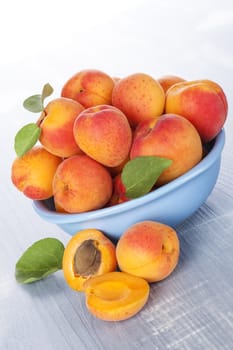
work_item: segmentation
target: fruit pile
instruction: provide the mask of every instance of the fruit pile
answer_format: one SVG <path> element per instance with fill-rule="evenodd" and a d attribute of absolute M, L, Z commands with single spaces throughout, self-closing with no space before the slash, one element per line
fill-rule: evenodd
<path fill-rule="evenodd" d="M 215 138 L 225 123 L 227 115 L 227 101 L 223 89 L 215 82 L 207 80 L 186 81 L 180 77 L 168 76 L 156 79 L 147 74 L 137 73 L 121 78 L 113 78 L 100 70 L 83 70 L 71 77 L 63 86 L 60 97 L 52 100 L 44 107 L 44 99 L 51 94 L 53 88 L 47 83 L 40 95 L 35 95 L 25 101 L 24 106 L 34 112 L 41 112 L 37 122 L 26 125 L 15 136 L 15 149 L 18 156 L 12 164 L 12 183 L 28 197 L 34 200 L 42 200 L 53 197 L 56 211 L 67 213 L 80 213 L 118 204 L 144 194 L 177 178 L 195 166 L 203 157 L 205 145 Z M 147 178 L 149 167 L 152 174 Z M 144 186 L 137 187 L 140 182 Z"/>
<path fill-rule="evenodd" d="M 64 85 L 59 98 L 54 99 L 44 106 L 44 99 L 52 94 L 52 89 L 49 84 L 45 85 L 41 94 L 32 96 L 24 101 L 24 106 L 32 112 L 41 112 L 37 122 L 28 124 L 21 128 L 15 138 L 15 149 L 18 156 L 12 164 L 12 183 L 28 197 L 34 200 L 42 200 L 53 198 L 56 211 L 64 213 L 80 213 L 118 204 L 143 195 L 169 182 L 185 173 L 197 164 L 203 157 L 210 143 L 220 131 L 226 120 L 228 107 L 226 97 L 221 87 L 215 82 L 207 80 L 186 81 L 180 77 L 168 76 L 155 79 L 147 74 L 138 73 L 122 78 L 112 78 L 105 73 L 97 70 L 84 70 L 71 77 Z M 102 232 L 94 228 L 79 231 L 70 240 L 65 249 L 61 242 L 51 238 L 39 241 L 25 252 L 16 265 L 16 280 L 21 283 L 30 283 L 45 277 L 59 269 L 63 269 L 65 280 L 72 289 L 85 293 L 87 309 L 94 315 L 104 320 L 113 321 L 123 320 L 133 316 L 142 309 L 149 297 L 150 283 L 160 281 L 169 276 L 177 265 L 180 251 L 178 235 L 173 228 L 155 221 L 143 221 L 130 226 L 121 236 L 116 245 Z"/>

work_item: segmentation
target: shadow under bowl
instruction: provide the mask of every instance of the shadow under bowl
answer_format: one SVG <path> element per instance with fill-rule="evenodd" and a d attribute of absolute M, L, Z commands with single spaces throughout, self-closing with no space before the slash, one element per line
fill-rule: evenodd
<path fill-rule="evenodd" d="M 205 201 L 212 191 L 216 183 L 220 171 L 221 155 L 225 142 L 225 130 L 220 132 L 211 144 L 207 154 L 198 164 L 185 174 L 165 185 L 141 197 L 110 207 L 83 213 L 75 214 L 58 213 L 54 209 L 52 199 L 44 201 L 33 201 L 33 207 L 37 214 L 44 220 L 57 225 L 64 231 L 73 236 L 77 231 L 88 228 L 95 228 L 102 231 L 113 240 L 117 240 L 128 227 L 137 222 L 147 220 L 151 220 L 158 221 L 173 227 L 181 223 L 195 212 Z"/>

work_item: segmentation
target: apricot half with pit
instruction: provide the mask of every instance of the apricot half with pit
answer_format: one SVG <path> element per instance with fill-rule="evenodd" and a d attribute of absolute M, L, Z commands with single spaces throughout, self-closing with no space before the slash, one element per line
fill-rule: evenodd
<path fill-rule="evenodd" d="M 85 283 L 86 305 L 89 311 L 95 316 L 106 321 L 119 321 L 127 319 L 133 316 L 141 310 L 148 300 L 150 288 L 148 282 L 142 278 L 125 273 L 124 272 L 114 271 L 90 279 Z"/>
<path fill-rule="evenodd" d="M 84 229 L 75 234 L 68 243 L 65 249 L 63 257 L 63 271 L 65 280 L 72 289 L 79 291 L 85 291 L 84 283 L 92 277 L 116 270 L 117 264 L 114 244 L 100 231 L 96 229 Z"/>

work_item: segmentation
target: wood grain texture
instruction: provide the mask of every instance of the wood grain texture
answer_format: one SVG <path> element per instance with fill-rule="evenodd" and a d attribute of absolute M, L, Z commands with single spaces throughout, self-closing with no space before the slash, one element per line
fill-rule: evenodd
<path fill-rule="evenodd" d="M 233 159 L 232 78 L 233 74 L 232 59 L 233 55 L 232 46 L 225 40 L 233 29 L 227 0 L 214 7 L 210 0 L 204 3 L 197 1 L 191 11 L 185 1 L 172 2 L 168 1 L 155 6 L 153 0 L 137 1 L 138 6 L 121 12 L 121 26 L 117 17 L 112 18 L 111 27 L 98 23 L 94 31 L 86 32 L 84 36 L 79 36 L 79 48 L 67 45 L 65 53 L 57 48 L 45 55 L 33 55 L 25 59 L 24 63 L 15 59 L 0 69 L 6 89 L 1 89 L 2 108 L 0 112 L 1 127 L 0 146 L 1 153 L 0 170 L 0 350 L 140 350 L 233 350 Z M 149 301 L 140 313 L 125 322 L 105 322 L 97 319 L 87 312 L 84 295 L 73 291 L 66 284 L 61 271 L 43 280 L 30 285 L 18 285 L 14 277 L 15 263 L 26 248 L 38 239 L 45 237 L 56 237 L 66 244 L 70 237 L 55 226 L 43 221 L 37 216 L 28 200 L 13 187 L 10 178 L 11 164 L 14 158 L 13 141 L 15 133 L 24 122 L 22 109 L 20 103 L 28 94 L 29 88 L 41 87 L 41 78 L 45 80 L 50 76 L 56 81 L 57 76 L 67 78 L 69 63 L 73 74 L 83 56 L 86 66 L 93 66 L 93 52 L 98 52 L 101 65 L 115 75 L 141 70 L 156 75 L 172 72 L 188 78 L 210 78 L 217 81 L 225 88 L 229 102 L 229 113 L 225 128 L 226 134 L 226 142 L 222 156 L 220 175 L 213 191 L 207 200 L 197 212 L 176 228 L 180 239 L 181 253 L 179 263 L 172 275 L 163 281 L 152 284 Z M 179 55 L 173 53 L 171 62 L 171 50 L 176 50 L 173 39 L 179 36 Z M 73 55 L 66 52 L 70 49 Z M 120 52 L 124 52 L 124 58 Z"/>

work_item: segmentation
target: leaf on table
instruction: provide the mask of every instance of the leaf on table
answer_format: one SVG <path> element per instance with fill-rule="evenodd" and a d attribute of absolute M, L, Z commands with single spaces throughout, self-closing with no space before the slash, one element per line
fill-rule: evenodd
<path fill-rule="evenodd" d="M 18 283 L 26 284 L 34 282 L 46 277 L 51 274 L 62 268 L 62 262 L 64 251 L 64 246 L 62 242 L 55 238 L 45 238 L 38 241 L 33 244 L 27 249 L 16 263 L 15 272 L 15 277 Z"/>
<path fill-rule="evenodd" d="M 122 174 L 122 182 L 124 183 L 126 190 L 126 197 L 131 198 L 136 198 L 141 196 L 149 192 L 152 188 L 163 171 L 171 165 L 172 160 L 165 158 L 154 156 L 139 156 L 127 162 L 123 169 Z"/>

